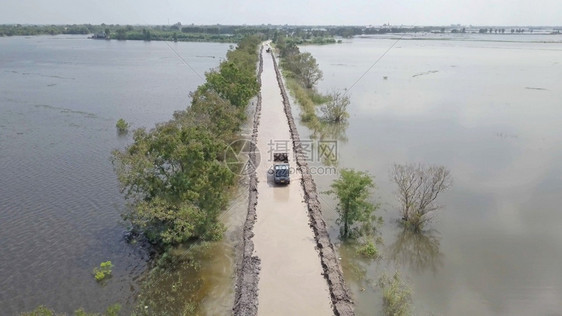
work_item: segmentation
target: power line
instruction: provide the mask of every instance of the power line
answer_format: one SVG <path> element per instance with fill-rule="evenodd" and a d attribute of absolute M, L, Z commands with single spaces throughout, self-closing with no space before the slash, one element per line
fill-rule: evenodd
<path fill-rule="evenodd" d="M 167 41 L 164 41 L 167 45 L 176 55 L 179 59 L 195 73 L 201 80 L 205 80 L 188 62 L 175 50 L 172 47 Z"/>
<path fill-rule="evenodd" d="M 376 61 L 351 85 L 348 89 L 347 88 L 344 94 L 345 95 L 361 80 L 388 52 L 405 36 L 403 35 L 395 41 Z"/>
<path fill-rule="evenodd" d="M 164 41 L 166 44 L 182 62 L 192 70 L 201 80 L 205 81 L 205 80 L 188 62 L 175 50 L 174 50 L 168 42 L 169 41 Z M 147 25 L 150 23 L 146 23 L 146 19 L 142 19 L 145 23 Z M 168 25 L 169 23 L 169 18 L 168 20 Z"/>

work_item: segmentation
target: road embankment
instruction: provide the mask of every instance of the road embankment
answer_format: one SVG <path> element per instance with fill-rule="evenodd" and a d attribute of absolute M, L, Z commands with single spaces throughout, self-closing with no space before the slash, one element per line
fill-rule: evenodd
<path fill-rule="evenodd" d="M 256 315 L 258 304 L 258 285 L 260 265 L 260 259 L 254 255 L 253 228 L 257 217 L 256 210 L 258 194 L 257 189 L 257 176 L 255 170 L 249 174 L 249 188 L 248 211 L 247 217 L 243 228 L 242 255 L 242 261 L 237 269 L 235 295 L 235 303 L 233 309 L 233 315 Z M 262 104 L 262 97 L 260 92 L 257 97 L 256 106 L 254 113 L 250 152 L 249 157 L 251 163 L 255 166 L 258 162 L 258 158 L 255 145 L 257 142 L 259 121 Z M 259 55 L 258 77 L 258 82 L 261 87 L 261 76 L 263 69 L 263 63 L 262 48 Z"/>
<path fill-rule="evenodd" d="M 242 262 L 237 271 L 235 302 L 233 310 L 234 315 L 354 315 L 353 304 L 349 291 L 346 287 L 336 251 L 330 241 L 322 215 L 314 182 L 310 173 L 292 114 L 288 96 L 274 56 L 262 50 L 260 57 L 259 77 L 261 88 L 256 107 L 252 137 L 253 147 L 250 154 L 251 161 L 257 168 L 250 176 L 248 213 L 244 229 Z M 295 173 L 291 175 L 291 184 L 287 186 L 278 186 L 273 183 L 269 170 L 272 161 L 270 155 L 281 143 L 288 152 L 293 152 L 289 160 L 291 165 L 297 166 Z"/>
<path fill-rule="evenodd" d="M 328 283 L 334 311 L 336 315 L 354 315 L 353 307 L 353 303 L 350 292 L 345 283 L 342 270 L 338 260 L 338 256 L 329 238 L 325 222 L 322 215 L 321 208 L 315 183 L 313 179 L 306 159 L 306 155 L 303 151 L 299 134 L 292 113 L 289 98 L 283 83 L 283 77 L 274 56 L 273 59 L 277 79 L 283 100 L 284 110 L 288 121 L 296 159 L 296 163 L 302 174 L 302 184 L 308 209 L 310 221 L 310 225 L 314 232 L 316 244 L 320 253 L 321 262 L 325 277 Z"/>

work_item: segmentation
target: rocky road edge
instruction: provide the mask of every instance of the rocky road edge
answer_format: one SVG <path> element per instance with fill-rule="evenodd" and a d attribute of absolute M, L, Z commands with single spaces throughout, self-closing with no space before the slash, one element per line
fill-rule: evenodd
<path fill-rule="evenodd" d="M 258 286 L 260 266 L 260 260 L 257 256 L 253 256 L 254 248 L 254 243 L 252 239 L 254 235 L 253 228 L 257 217 L 256 213 L 257 199 L 258 198 L 257 185 L 258 181 L 256 172 L 254 170 L 249 176 L 249 188 L 248 211 L 246 220 L 243 229 L 243 248 L 242 261 L 237 268 L 236 276 L 235 295 L 235 299 L 233 309 L 233 315 L 253 316 L 257 315 L 258 305 Z M 254 114 L 251 146 L 249 158 L 255 167 L 257 164 L 257 160 L 255 152 L 257 141 L 258 128 L 261 110 L 262 100 L 261 91 L 257 97 L 256 108 Z M 261 88 L 261 76 L 263 69 L 262 45 L 259 55 L 258 82 Z"/>
<path fill-rule="evenodd" d="M 276 59 L 272 52 L 273 61 L 278 83 L 280 88 L 284 106 L 284 110 L 287 117 L 296 158 L 296 163 L 302 174 L 302 184 L 308 209 L 310 224 L 314 232 L 316 244 L 320 254 L 321 262 L 325 277 L 328 283 L 334 313 L 338 316 L 351 316 L 355 315 L 350 292 L 345 283 L 342 270 L 339 262 L 337 254 L 330 240 L 322 214 L 315 183 L 311 175 L 301 143 L 299 134 L 293 118 L 289 99 L 283 83 L 283 78 L 278 66 Z"/>

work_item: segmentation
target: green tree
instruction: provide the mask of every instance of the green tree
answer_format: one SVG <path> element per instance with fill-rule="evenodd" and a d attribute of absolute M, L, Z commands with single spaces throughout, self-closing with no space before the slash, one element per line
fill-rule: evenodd
<path fill-rule="evenodd" d="M 300 55 L 300 51 L 297 45 L 293 42 L 286 44 L 284 44 L 284 46 L 280 46 L 281 54 L 281 57 L 286 58 L 298 55 L 299 53 Z M 283 49 L 281 49 L 281 47 L 283 47 Z"/>
<path fill-rule="evenodd" d="M 297 79 L 301 81 L 306 88 L 309 89 L 313 88 L 316 83 L 323 78 L 323 74 L 318 65 L 315 58 L 309 53 L 302 53 L 290 56 L 285 58 L 286 68 L 294 74 Z"/>
<path fill-rule="evenodd" d="M 238 107 L 245 107 L 251 98 L 259 92 L 259 87 L 255 75 L 246 72 L 233 62 L 229 61 L 221 63 L 219 71 L 212 71 L 206 74 L 207 82 L 203 85 L 203 89 L 211 89 L 217 92 L 222 97 L 230 101 L 234 105 Z"/>
<path fill-rule="evenodd" d="M 118 177 L 128 198 L 132 200 L 132 207 L 124 216 L 136 227 L 141 228 L 152 241 L 167 244 L 175 244 L 184 242 L 192 238 L 215 239 L 215 235 L 221 228 L 218 222 L 218 214 L 226 205 L 228 198 L 226 191 L 233 183 L 234 175 L 221 161 L 226 145 L 222 140 L 218 139 L 208 130 L 199 126 L 183 126 L 174 121 L 160 125 L 149 133 L 142 129 L 135 131 L 134 142 L 125 152 L 114 151 L 114 160 Z"/>
<path fill-rule="evenodd" d="M 367 223 L 369 226 L 372 221 L 372 213 L 376 210 L 377 206 L 369 202 L 370 190 L 375 187 L 372 178 L 367 174 L 363 172 L 347 169 L 340 170 L 340 177 L 331 184 L 331 189 L 328 193 L 336 195 L 339 201 L 337 206 L 338 218 L 337 223 L 343 225 L 341 235 L 342 239 L 346 239 L 351 236 L 351 230 L 355 223 Z"/>
<path fill-rule="evenodd" d="M 191 94 L 192 102 L 189 111 L 176 112 L 174 115 L 175 119 L 182 124 L 187 125 L 198 125 L 208 130 L 214 135 L 228 143 L 232 142 L 236 138 L 242 124 L 246 118 L 244 110 L 232 105 L 227 99 L 221 98 L 215 90 L 198 90 Z"/>
<path fill-rule="evenodd" d="M 239 49 L 229 50 L 227 53 L 227 57 L 229 61 L 234 63 L 242 71 L 248 72 L 244 75 L 249 76 L 253 76 L 255 72 L 255 62 L 257 55 L 257 53 L 253 51 L 249 52 Z"/>

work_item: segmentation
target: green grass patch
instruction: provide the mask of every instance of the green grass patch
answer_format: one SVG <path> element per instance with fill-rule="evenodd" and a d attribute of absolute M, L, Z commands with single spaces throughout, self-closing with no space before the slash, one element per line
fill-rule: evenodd
<path fill-rule="evenodd" d="M 287 86 L 291 94 L 297 102 L 301 107 L 301 113 L 300 115 L 302 122 L 306 123 L 308 127 L 314 129 L 319 128 L 321 123 L 316 111 L 317 106 L 327 102 L 329 98 L 319 93 L 313 89 L 307 89 L 302 86 L 299 82 L 290 76 L 286 76 L 286 80 Z"/>

